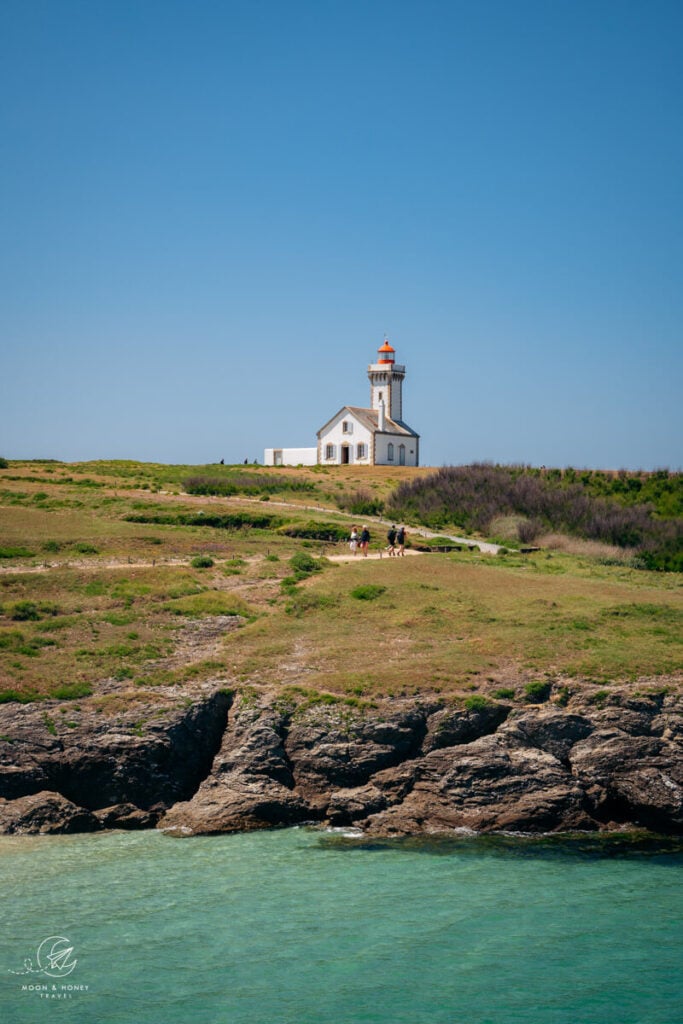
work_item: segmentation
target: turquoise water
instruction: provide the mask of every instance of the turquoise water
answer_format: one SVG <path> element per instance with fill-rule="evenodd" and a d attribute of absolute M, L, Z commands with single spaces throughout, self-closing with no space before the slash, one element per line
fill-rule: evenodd
<path fill-rule="evenodd" d="M 0 1020 L 20 1024 L 41 1020 L 143 1024 L 362 1024 L 672 1024 L 683 1019 L 683 985 L 680 971 L 683 857 L 678 853 L 602 857 L 581 847 L 541 846 L 509 840 L 372 845 L 304 828 L 255 834 L 178 840 L 155 832 L 0 839 L 0 886 L 3 924 L 0 945 Z M 70 945 L 74 952 L 55 962 L 56 975 L 10 973 L 37 966 L 37 951 L 42 942 L 43 955 Z M 48 985 L 45 991 L 22 991 L 22 985 Z M 87 991 L 68 991 L 64 985 L 87 986 Z"/>

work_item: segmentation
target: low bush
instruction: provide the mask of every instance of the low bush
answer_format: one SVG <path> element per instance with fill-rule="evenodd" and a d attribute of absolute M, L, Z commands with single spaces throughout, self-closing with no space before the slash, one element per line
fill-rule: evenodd
<path fill-rule="evenodd" d="M 51 697 L 62 700 L 70 700 L 87 697 L 93 693 L 92 686 L 86 682 L 79 681 L 73 683 L 63 684 L 57 687 L 51 692 Z"/>
<path fill-rule="evenodd" d="M 204 555 L 197 555 L 191 561 L 191 566 L 198 569 L 205 568 L 210 568 L 214 566 L 214 560 L 210 556 Z"/>
<path fill-rule="evenodd" d="M 23 557 L 25 558 L 34 556 L 34 552 L 19 546 L 9 546 L 7 547 L 0 547 L 0 558 L 14 558 Z"/>
<path fill-rule="evenodd" d="M 289 537 L 334 542 L 347 540 L 350 531 L 347 527 L 339 524 L 319 521 L 310 521 L 304 524 L 288 524 L 279 528 L 278 532 Z"/>
<path fill-rule="evenodd" d="M 183 481 L 183 489 L 190 494 L 228 496 L 237 494 L 254 495 L 266 495 L 284 490 L 298 492 L 302 491 L 306 492 L 315 490 L 315 485 L 311 482 L 280 474 L 246 473 L 229 473 L 222 477 L 194 476 Z"/>
<path fill-rule="evenodd" d="M 530 703 L 541 703 L 547 701 L 553 688 L 550 682 L 538 680 L 529 683 L 524 687 L 525 700 Z"/>
<path fill-rule="evenodd" d="M 478 711 L 485 710 L 493 705 L 489 699 L 482 695 L 475 694 L 465 699 L 464 704 L 465 709 L 469 711 Z"/>
<path fill-rule="evenodd" d="M 9 617 L 15 621 L 37 621 L 42 617 L 36 603 L 28 600 L 24 600 L 15 603 L 8 611 Z"/>
<path fill-rule="evenodd" d="M 493 692 L 492 696 L 497 699 L 502 700 L 511 700 L 515 698 L 515 690 L 512 688 L 500 688 L 494 691 Z"/>
<path fill-rule="evenodd" d="M 235 530 L 247 527 L 262 529 L 273 529 L 283 524 L 282 518 L 268 513 L 239 512 L 218 514 L 212 513 L 183 513 L 177 514 L 155 513 L 138 513 L 125 516 L 124 520 L 129 522 L 162 525 L 206 527 L 220 529 Z"/>
<path fill-rule="evenodd" d="M 294 571 L 296 577 L 300 579 L 304 578 L 314 573 L 322 571 L 323 565 L 320 559 L 317 559 L 307 553 L 308 552 L 298 552 L 289 559 L 289 564 Z"/>
<path fill-rule="evenodd" d="M 46 699 L 45 695 L 34 691 L 18 691 L 14 689 L 0 690 L 0 704 L 15 702 L 25 704 Z"/>
<path fill-rule="evenodd" d="M 336 498 L 336 503 L 341 509 L 358 516 L 373 516 L 382 514 L 384 507 L 384 502 L 375 497 L 365 490 L 361 489 L 351 493 L 343 493 Z"/>
<path fill-rule="evenodd" d="M 350 596 L 358 600 L 370 601 L 378 599 L 387 589 L 385 586 L 377 584 L 361 584 L 353 589 L 350 593 Z"/>

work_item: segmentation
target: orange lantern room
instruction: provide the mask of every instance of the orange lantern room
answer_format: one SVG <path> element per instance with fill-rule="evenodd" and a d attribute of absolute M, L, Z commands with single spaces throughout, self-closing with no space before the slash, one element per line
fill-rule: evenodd
<path fill-rule="evenodd" d="M 395 349 L 391 346 L 386 338 L 385 339 L 383 345 L 378 350 L 378 363 L 385 364 L 393 364 L 395 361 L 394 357 L 395 355 Z"/>

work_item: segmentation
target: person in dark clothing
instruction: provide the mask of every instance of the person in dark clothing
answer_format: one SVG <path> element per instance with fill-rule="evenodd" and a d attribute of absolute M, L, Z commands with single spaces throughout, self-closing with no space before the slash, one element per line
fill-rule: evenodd
<path fill-rule="evenodd" d="M 370 533 L 367 526 L 363 526 L 360 537 L 360 542 L 359 546 L 364 556 L 367 557 L 368 551 L 368 547 L 370 539 Z"/>
<path fill-rule="evenodd" d="M 390 529 L 387 534 L 388 545 L 386 549 L 390 557 L 395 555 L 395 545 L 397 537 L 397 533 L 395 525 L 392 525 Z"/>
<path fill-rule="evenodd" d="M 405 541 L 406 533 L 405 529 L 402 525 L 398 530 L 396 538 L 396 542 L 398 546 L 398 552 L 396 552 L 397 556 L 404 556 L 405 552 Z"/>

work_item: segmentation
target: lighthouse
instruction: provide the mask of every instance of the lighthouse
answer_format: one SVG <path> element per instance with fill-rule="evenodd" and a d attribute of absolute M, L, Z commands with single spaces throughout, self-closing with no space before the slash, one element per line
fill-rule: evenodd
<path fill-rule="evenodd" d="M 405 366 L 396 363 L 394 348 L 385 337 L 374 362 L 368 366 L 367 371 L 370 384 L 370 408 L 345 405 L 317 431 L 317 448 L 292 448 L 266 449 L 264 455 L 265 465 L 302 464 L 376 466 L 418 466 L 420 436 L 403 421 L 402 387 L 405 374 Z"/>
<path fill-rule="evenodd" d="M 368 377 L 370 382 L 371 394 L 370 407 L 380 414 L 383 406 L 385 416 L 392 420 L 400 423 L 402 419 L 402 386 L 405 375 L 405 366 L 395 363 L 395 350 L 385 337 L 383 344 L 377 351 L 377 360 L 368 366 Z"/>

